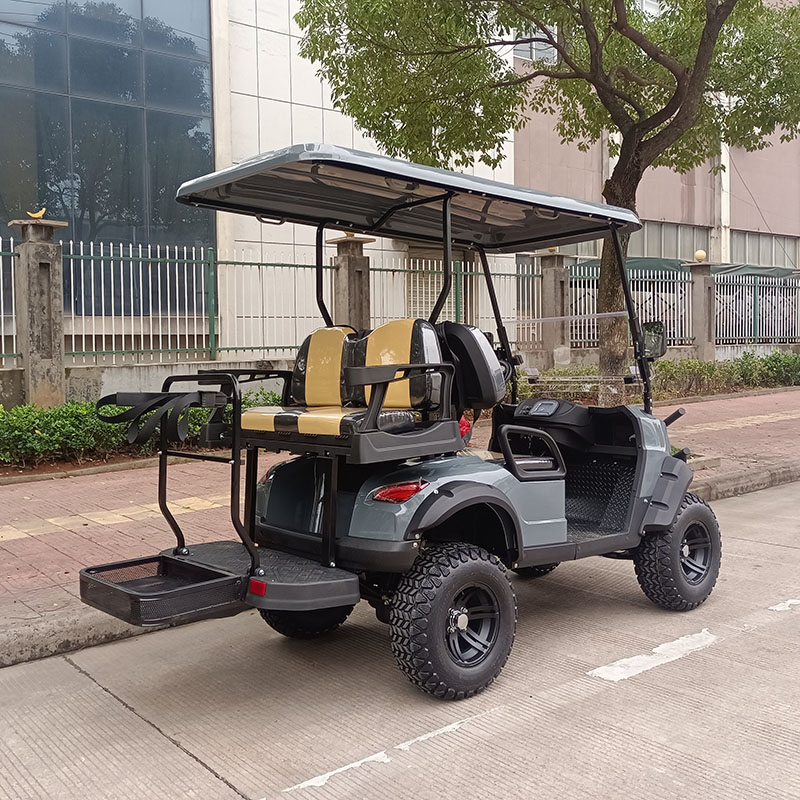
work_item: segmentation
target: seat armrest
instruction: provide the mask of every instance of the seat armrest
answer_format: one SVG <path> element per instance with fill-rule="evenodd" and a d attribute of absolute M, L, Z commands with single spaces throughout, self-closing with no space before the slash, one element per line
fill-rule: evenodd
<path fill-rule="evenodd" d="M 346 384 L 353 387 L 371 385 L 386 384 L 404 379 L 412 375 L 428 372 L 434 372 L 454 374 L 454 366 L 446 363 L 418 363 L 416 364 L 394 364 L 352 367 L 346 367 L 344 371 Z M 398 377 L 397 372 L 404 373 Z"/>
<path fill-rule="evenodd" d="M 240 384 L 244 383 L 274 379 L 279 379 L 283 381 L 283 387 L 281 393 L 283 405 L 290 405 L 290 388 L 293 371 L 289 370 L 232 369 L 221 370 L 207 369 L 202 370 L 198 370 L 198 375 L 203 376 L 207 381 L 198 381 L 201 383 L 208 382 L 213 383 L 214 375 L 221 374 L 225 374 L 234 375 Z"/>
<path fill-rule="evenodd" d="M 442 374 L 443 380 L 441 406 L 443 413 L 442 419 L 450 419 L 450 411 L 452 399 L 452 388 L 455 371 L 453 365 L 448 363 L 427 363 L 423 364 L 395 364 L 354 367 L 346 367 L 344 371 L 346 384 L 350 386 L 371 386 L 372 390 L 366 414 L 360 426 L 360 432 L 376 431 L 378 418 L 382 410 L 389 384 L 405 379 L 413 375 L 423 374 L 428 372 Z"/>

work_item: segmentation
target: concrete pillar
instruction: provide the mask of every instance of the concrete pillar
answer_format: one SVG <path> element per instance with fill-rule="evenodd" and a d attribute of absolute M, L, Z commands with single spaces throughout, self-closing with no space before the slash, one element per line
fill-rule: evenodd
<path fill-rule="evenodd" d="M 566 316 L 570 313 L 570 291 L 569 268 L 566 264 L 565 256 L 556 252 L 549 252 L 541 257 L 542 283 L 542 316 L 546 318 Z M 548 369 L 553 367 L 569 365 L 571 360 L 570 345 L 570 326 L 568 320 L 542 322 L 542 338 L 544 354 L 544 368 Z"/>
<path fill-rule="evenodd" d="M 731 192 L 730 188 L 731 170 L 730 148 L 723 142 L 721 146 L 721 153 L 715 164 L 720 170 L 714 175 L 714 224 L 710 233 L 709 259 L 713 263 L 729 263 L 731 259 Z"/>
<path fill-rule="evenodd" d="M 332 314 L 335 324 L 349 325 L 358 330 L 365 330 L 371 328 L 371 317 L 369 267 L 370 259 L 362 253 L 364 244 L 376 241 L 372 238 L 346 234 L 345 236 L 327 240 L 327 244 L 337 244 L 337 254 L 334 260 L 334 296 Z"/>
<path fill-rule="evenodd" d="M 46 407 L 61 405 L 66 401 L 63 319 L 63 265 L 61 244 L 54 241 L 54 230 L 68 226 L 66 222 L 29 219 L 11 221 L 8 226 L 21 228 L 21 240 L 16 249 L 18 256 L 15 267 L 16 318 L 18 344 L 24 371 L 24 402 Z"/>
<path fill-rule="evenodd" d="M 696 358 L 702 361 L 714 361 L 716 357 L 716 299 L 714 279 L 711 273 L 711 266 L 707 263 L 694 263 L 690 265 L 692 277 L 692 327 L 695 346 Z"/>

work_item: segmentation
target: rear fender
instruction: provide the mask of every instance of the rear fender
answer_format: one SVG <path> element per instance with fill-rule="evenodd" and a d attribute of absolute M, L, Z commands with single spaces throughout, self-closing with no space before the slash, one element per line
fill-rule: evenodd
<path fill-rule="evenodd" d="M 491 485 L 466 481 L 452 481 L 437 488 L 426 497 L 411 519 L 405 538 L 415 538 L 426 531 L 441 525 L 456 514 L 474 506 L 488 506 L 496 513 L 502 525 L 508 551 L 513 559 L 517 558 L 520 551 L 521 535 L 521 525 L 516 511 L 503 492 Z"/>
<path fill-rule="evenodd" d="M 686 492 L 693 478 L 692 470 L 685 462 L 671 456 L 666 456 L 663 461 L 659 478 L 657 480 L 644 518 L 642 527 L 644 532 L 649 532 L 668 529 L 674 523 Z"/>

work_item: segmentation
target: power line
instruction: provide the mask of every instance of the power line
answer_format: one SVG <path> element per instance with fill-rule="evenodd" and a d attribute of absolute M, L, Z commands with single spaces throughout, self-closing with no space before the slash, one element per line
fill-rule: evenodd
<path fill-rule="evenodd" d="M 730 162 L 737 174 L 742 184 L 748 193 L 754 206 L 759 213 L 767 229 L 773 237 L 773 241 L 777 242 L 784 253 L 787 259 L 794 269 L 798 268 L 795 262 L 789 254 L 784 245 L 781 238 L 777 238 L 770 225 L 767 219 L 739 169 L 733 159 L 733 154 L 731 151 L 730 156 Z"/>

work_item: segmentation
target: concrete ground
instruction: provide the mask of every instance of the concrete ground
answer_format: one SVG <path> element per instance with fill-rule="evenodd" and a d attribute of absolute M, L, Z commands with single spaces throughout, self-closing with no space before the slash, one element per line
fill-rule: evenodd
<path fill-rule="evenodd" d="M 290 641 L 269 630 L 255 613 L 196 624 L 0 670 L 0 798 L 125 798 L 397 798 L 635 798 L 662 799 L 800 798 L 800 685 L 800 528 L 798 483 L 715 503 L 725 540 L 721 578 L 709 602 L 692 612 L 679 615 L 654 608 L 639 591 L 630 562 L 595 559 L 562 565 L 548 577 L 529 582 L 515 581 L 520 613 L 516 643 L 509 663 L 497 683 L 479 697 L 455 704 L 432 700 L 411 686 L 393 664 L 387 630 L 364 604 L 337 633 L 320 641 Z"/>
<path fill-rule="evenodd" d="M 175 539 L 156 507 L 156 468 L 146 468 L 45 481 L 0 486 L 0 667 L 141 632 L 80 603 L 78 596 L 78 571 L 84 566 L 149 555 L 170 547 Z M 800 420 L 800 390 L 761 395 L 716 399 L 686 405 L 687 414 L 669 430 L 675 446 L 688 446 L 693 452 L 724 457 L 722 466 L 698 473 L 694 489 L 711 498 L 800 479 L 800 455 L 797 451 L 797 427 Z M 170 467 L 170 500 L 189 542 L 235 538 L 227 509 L 229 477 L 227 466 L 190 461 Z M 476 447 L 486 447 L 489 427 L 478 427 L 472 440 Z M 265 469 L 281 456 L 260 454 L 261 469 Z M 674 406 L 656 409 L 664 417 Z"/>

